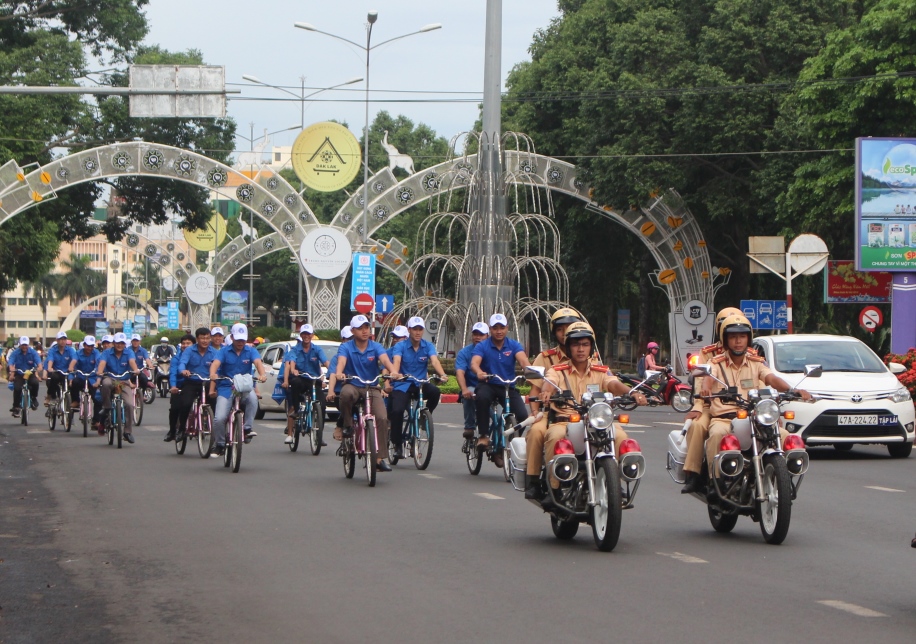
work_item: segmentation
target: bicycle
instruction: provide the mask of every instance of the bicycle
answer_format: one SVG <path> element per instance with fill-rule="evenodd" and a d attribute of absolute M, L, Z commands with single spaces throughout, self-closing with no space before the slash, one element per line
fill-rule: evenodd
<path fill-rule="evenodd" d="M 237 391 L 233 383 L 232 391 L 232 405 L 227 419 L 226 434 L 226 443 L 224 447 L 224 467 L 231 467 L 233 473 L 237 473 L 240 468 L 242 449 L 245 440 L 244 435 L 244 413 L 241 408 L 241 398 L 243 394 Z M 233 382 L 233 378 L 221 377 L 217 380 L 226 380 Z"/>
<path fill-rule="evenodd" d="M 196 439 L 200 457 L 206 459 L 210 455 L 215 437 L 213 433 L 214 413 L 207 400 L 205 383 L 201 388 L 200 395 L 194 400 L 184 429 L 179 428 L 174 441 L 177 454 L 182 455 L 185 451 L 187 442 L 190 437 Z M 203 383 L 211 382 L 209 378 L 204 378 L 196 374 L 191 374 L 190 378 L 195 378 Z"/>
<path fill-rule="evenodd" d="M 33 402 L 29 386 L 29 381 L 34 372 L 31 368 L 23 372 L 22 371 L 24 382 L 20 401 L 21 409 L 20 416 L 22 425 L 27 426 L 28 424 L 28 413 L 32 408 Z"/>
<path fill-rule="evenodd" d="M 116 437 L 117 441 L 117 448 L 121 450 L 123 436 L 126 423 L 126 414 L 124 408 L 124 402 L 122 394 L 122 390 L 127 381 L 117 380 L 118 379 L 131 374 L 129 371 L 121 374 L 114 374 L 108 373 L 104 376 L 109 376 L 116 380 L 115 388 L 112 394 L 111 410 L 106 420 L 106 424 L 105 428 L 109 445 L 113 445 Z"/>
<path fill-rule="evenodd" d="M 142 421 L 145 398 L 144 392 L 139 384 L 139 377 L 138 380 L 138 386 L 133 389 L 131 393 L 133 397 L 133 417 L 134 425 L 140 425 Z"/>
<path fill-rule="evenodd" d="M 510 386 L 525 378 L 520 375 L 510 380 L 505 380 L 495 374 L 487 374 L 486 378 L 490 383 L 494 378 L 500 382 L 496 385 L 504 389 L 504 398 L 502 404 L 494 400 L 490 410 L 491 417 L 490 424 L 490 439 L 488 447 L 484 453 L 490 461 L 494 461 L 497 455 L 502 454 L 503 460 L 503 472 L 506 482 L 511 482 L 511 476 L 508 449 L 504 433 L 506 427 L 516 426 L 516 420 L 514 415 L 511 411 L 509 394 Z M 469 471 L 472 475 L 478 475 L 482 465 L 482 458 L 477 449 L 478 432 L 475 428 L 474 436 L 465 440 L 462 450 L 465 454 Z"/>
<path fill-rule="evenodd" d="M 66 432 L 71 431 L 72 419 L 72 413 L 70 413 L 71 399 L 69 388 L 69 380 L 65 377 L 60 387 L 60 391 L 57 397 L 50 400 L 46 414 L 50 431 L 54 431 L 58 420 L 59 419 Z"/>
<path fill-rule="evenodd" d="M 374 487 L 376 482 L 378 450 L 378 441 L 375 417 L 372 413 L 368 388 L 365 393 L 360 392 L 360 397 L 353 406 L 353 418 L 352 435 L 343 437 L 337 455 L 342 457 L 345 475 L 348 479 L 353 478 L 355 471 L 355 461 L 357 457 L 366 461 L 365 465 L 368 487 Z M 379 379 L 388 379 L 388 376 L 380 376 L 372 381 L 365 381 L 357 376 L 344 376 L 343 382 L 358 381 L 367 388 L 377 385 Z M 365 405 L 363 410 L 358 409 L 361 402 Z"/>
<path fill-rule="evenodd" d="M 302 377 L 311 381 L 311 392 L 304 393 L 299 403 L 294 428 L 293 443 L 288 444 L 290 452 L 297 452 L 300 436 L 309 435 L 310 447 L 312 455 L 318 455 L 321 449 L 323 436 L 324 416 L 322 406 L 317 402 L 316 391 L 317 383 L 321 381 L 321 377 L 314 377 L 306 373 L 300 373 L 297 377 Z"/>
<path fill-rule="evenodd" d="M 414 381 L 418 387 L 418 396 L 411 401 L 411 405 L 406 411 L 407 416 L 405 430 L 402 434 L 402 445 L 413 459 L 416 468 L 423 471 L 427 468 L 432 456 L 434 441 L 434 428 L 431 412 L 427 409 L 423 395 L 423 385 L 439 379 L 436 377 L 420 379 L 408 374 L 405 378 Z M 397 445 L 390 441 L 388 452 L 391 465 L 395 465 L 400 459 L 395 455 Z"/>
<path fill-rule="evenodd" d="M 97 374 L 91 373 L 85 373 L 77 370 L 74 373 L 84 377 L 84 387 L 79 396 L 79 418 L 82 424 L 83 430 L 83 437 L 88 437 L 88 428 L 91 422 L 93 415 L 93 403 L 92 396 L 89 389 L 89 378 L 93 377 Z M 69 423 L 72 424 L 73 410 L 69 410 L 68 414 L 70 418 Z"/>
<path fill-rule="evenodd" d="M 155 401 L 156 395 L 156 389 L 152 385 L 150 368 L 144 366 L 141 370 L 147 378 L 148 385 L 142 388 L 141 394 L 144 405 L 148 405 Z"/>

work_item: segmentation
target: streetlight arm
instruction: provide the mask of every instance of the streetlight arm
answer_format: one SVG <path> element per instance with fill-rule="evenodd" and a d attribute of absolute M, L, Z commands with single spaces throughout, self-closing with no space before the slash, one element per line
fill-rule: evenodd
<path fill-rule="evenodd" d="M 372 50 L 394 41 L 414 35 L 442 28 L 441 24 L 436 23 L 436 24 L 427 25 L 417 31 L 411 32 L 383 41 L 372 46 L 369 48 Z"/>
<path fill-rule="evenodd" d="M 318 33 L 349 43 L 365 51 L 365 46 L 343 37 L 327 32 L 318 29 L 308 23 L 296 22 L 294 26 L 308 31 L 312 31 Z"/>
<path fill-rule="evenodd" d="M 319 89 L 311 93 L 301 97 L 296 96 L 302 100 L 305 100 L 320 93 L 331 90 L 348 85 L 363 81 L 365 79 L 362 77 L 358 77 L 349 80 L 343 83 L 338 84 L 330 87 L 324 88 Z"/>
<path fill-rule="evenodd" d="M 266 87 L 273 88 L 288 94 L 294 97 L 298 100 L 300 97 L 299 95 L 288 90 L 282 87 L 263 82 L 259 80 L 252 76 L 246 75 L 241 76 L 243 79 L 255 84 Z"/>

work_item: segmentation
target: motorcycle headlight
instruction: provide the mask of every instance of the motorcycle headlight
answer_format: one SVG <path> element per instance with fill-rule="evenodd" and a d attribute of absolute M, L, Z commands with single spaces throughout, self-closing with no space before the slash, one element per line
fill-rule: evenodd
<path fill-rule="evenodd" d="M 766 425 L 772 425 L 776 424 L 780 416 L 780 413 L 778 405 L 774 400 L 764 399 L 757 404 L 755 410 L 757 422 Z"/>
<path fill-rule="evenodd" d="M 909 391 L 906 387 L 902 387 L 897 390 L 890 396 L 890 400 L 895 403 L 902 403 L 911 401 L 912 399 L 911 395 Z"/>
<path fill-rule="evenodd" d="M 589 409 L 588 413 L 590 426 L 596 429 L 602 430 L 606 429 L 613 423 L 614 415 L 610 406 L 606 403 L 594 403 Z"/>

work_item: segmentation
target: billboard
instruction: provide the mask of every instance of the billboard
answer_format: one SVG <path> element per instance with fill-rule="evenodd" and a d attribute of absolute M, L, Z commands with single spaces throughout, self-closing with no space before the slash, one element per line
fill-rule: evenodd
<path fill-rule="evenodd" d="M 841 303 L 886 303 L 891 301 L 891 294 L 892 274 L 885 272 L 856 272 L 853 260 L 841 260 L 839 261 L 829 261 L 825 269 L 825 283 L 824 302 L 832 304 Z"/>
<path fill-rule="evenodd" d="M 243 291 L 228 291 L 224 290 L 221 294 L 221 301 L 220 320 L 222 325 L 229 326 L 237 322 L 241 322 L 247 319 L 248 301 L 249 292 L 247 290 Z"/>
<path fill-rule="evenodd" d="M 888 138 L 857 138 L 856 143 L 856 221 L 855 225 L 856 245 L 856 269 L 863 271 L 888 271 L 895 272 L 916 271 L 916 139 Z"/>

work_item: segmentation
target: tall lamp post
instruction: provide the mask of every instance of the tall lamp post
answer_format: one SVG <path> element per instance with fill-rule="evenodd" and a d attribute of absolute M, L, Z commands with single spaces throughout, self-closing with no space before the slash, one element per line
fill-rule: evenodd
<path fill-rule="evenodd" d="M 363 209 L 363 227 L 361 238 L 364 245 L 368 240 L 368 199 L 369 157 L 369 83 L 370 55 L 371 51 L 388 43 L 414 35 L 440 29 L 442 25 L 438 23 L 428 24 L 415 31 L 411 32 L 371 45 L 372 28 L 378 17 L 378 11 L 371 11 L 367 13 L 366 42 L 365 46 L 343 37 L 327 32 L 318 29 L 309 23 L 301 22 L 294 23 L 295 27 L 325 35 L 347 43 L 365 51 L 366 55 L 365 92 L 364 164 Z"/>

